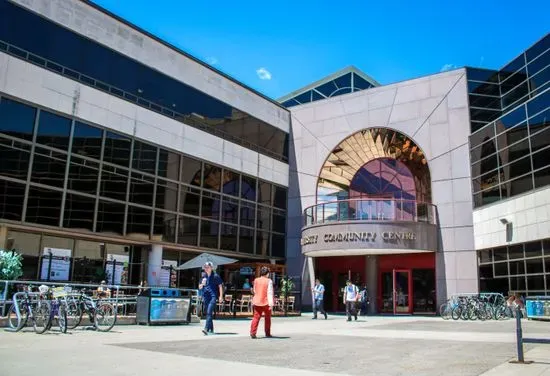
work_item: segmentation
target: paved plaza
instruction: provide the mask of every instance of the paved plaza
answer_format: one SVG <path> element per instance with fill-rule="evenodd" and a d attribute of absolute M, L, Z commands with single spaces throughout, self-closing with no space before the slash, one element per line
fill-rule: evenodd
<path fill-rule="evenodd" d="M 439 375 L 550 375 L 550 345 L 526 345 L 526 360 L 534 360 L 534 364 L 522 365 L 508 363 L 515 355 L 515 321 L 479 322 L 445 321 L 436 317 L 364 317 L 355 322 L 346 322 L 344 316 L 329 316 L 328 320 L 311 320 L 311 314 L 296 318 L 275 318 L 273 325 L 274 338 L 253 340 L 248 337 L 249 320 L 220 320 L 215 323 L 217 335 L 204 337 L 198 324 L 186 326 L 116 326 L 111 333 L 100 333 L 77 329 L 66 335 L 53 332 L 38 336 L 28 329 L 18 333 L 0 332 L 0 375 L 7 376 L 48 375 L 137 375 L 168 374 L 189 375 L 205 372 L 226 375 L 240 375 L 258 373 L 265 375 L 420 375 L 424 376 Z M 523 320 L 525 336 L 550 338 L 549 323 Z"/>

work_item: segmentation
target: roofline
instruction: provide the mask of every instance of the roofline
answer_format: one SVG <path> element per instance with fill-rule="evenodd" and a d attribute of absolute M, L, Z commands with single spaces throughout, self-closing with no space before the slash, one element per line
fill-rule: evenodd
<path fill-rule="evenodd" d="M 509 64 L 519 57 L 527 52 L 527 50 L 528 50 L 533 47 L 538 43 L 540 42 L 549 35 L 550 35 L 550 32 L 548 32 L 534 42 L 526 48 L 523 49 L 519 54 L 515 55 L 514 56 L 514 57 L 506 62 L 502 67 L 498 69 L 499 72 L 503 69 Z"/>
<path fill-rule="evenodd" d="M 312 89 L 322 84 L 340 76 L 346 73 L 352 72 L 356 74 L 362 78 L 366 80 L 375 86 L 382 86 L 370 76 L 360 70 L 353 65 L 350 65 L 316 81 L 294 91 L 284 96 L 277 99 L 279 102 L 283 102 L 296 96 Z"/>
<path fill-rule="evenodd" d="M 196 57 L 168 42 L 123 18 L 97 4 L 94 0 L 79 0 L 106 15 L 144 35 L 169 48 L 201 65 L 206 68 L 216 73 L 249 91 L 268 101 L 282 109 L 289 111 L 286 107 L 283 106 L 277 101 L 241 82 L 235 78 L 212 66 Z"/>

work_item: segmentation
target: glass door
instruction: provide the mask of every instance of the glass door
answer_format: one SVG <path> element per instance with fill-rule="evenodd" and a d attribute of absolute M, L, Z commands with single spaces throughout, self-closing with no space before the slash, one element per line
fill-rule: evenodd
<path fill-rule="evenodd" d="M 393 314 L 409 314 L 412 312 L 411 297 L 412 287 L 411 274 L 411 270 L 393 270 Z"/>
<path fill-rule="evenodd" d="M 393 303 L 394 289 L 393 275 L 392 271 L 381 272 L 381 298 L 380 305 L 381 303 L 380 312 L 385 313 L 394 313 L 394 307 Z"/>

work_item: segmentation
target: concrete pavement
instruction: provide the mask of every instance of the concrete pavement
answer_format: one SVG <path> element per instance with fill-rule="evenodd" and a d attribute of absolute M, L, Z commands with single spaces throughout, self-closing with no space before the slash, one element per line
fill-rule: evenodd
<path fill-rule="evenodd" d="M 201 334 L 199 325 L 146 327 L 140 326 L 116 326 L 111 333 L 99 333 L 77 329 L 65 335 L 54 332 L 36 336 L 29 328 L 19 333 L 0 332 L 0 375 L 7 376 L 48 375 L 139 375 L 166 374 L 191 375 L 201 371 L 226 375 L 238 375 L 256 373 L 264 375 L 420 375 L 424 376 L 441 375 L 550 375 L 550 345 L 526 345 L 526 360 L 535 360 L 535 364 L 521 365 L 508 363 L 515 355 L 514 321 L 486 322 L 445 321 L 436 317 L 362 317 L 356 322 L 346 322 L 343 316 L 329 316 L 329 320 L 311 320 L 307 315 L 299 318 L 278 318 L 273 320 L 273 332 L 278 338 L 269 339 L 261 338 L 261 325 L 258 340 L 251 340 L 248 335 L 250 320 L 225 320 L 215 322 L 217 335 L 205 337 Z M 550 323 L 524 321 L 525 335 L 550 338 Z"/>

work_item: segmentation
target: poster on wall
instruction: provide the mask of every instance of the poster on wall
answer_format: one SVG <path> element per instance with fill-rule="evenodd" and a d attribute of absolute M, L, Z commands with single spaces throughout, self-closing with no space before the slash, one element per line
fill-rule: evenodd
<path fill-rule="evenodd" d="M 128 284 L 128 271 L 129 255 L 109 254 L 108 253 L 105 267 L 106 279 L 106 283 L 114 285 L 124 284 Z"/>
<path fill-rule="evenodd" d="M 40 278 L 43 280 L 58 281 L 65 281 L 69 280 L 72 249 L 62 249 L 45 247 L 43 253 Z"/>
<path fill-rule="evenodd" d="M 163 260 L 160 274 L 160 278 L 159 285 L 165 287 L 176 287 L 177 283 L 177 272 L 175 269 L 178 265 L 177 261 L 169 260 Z"/>

